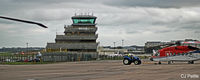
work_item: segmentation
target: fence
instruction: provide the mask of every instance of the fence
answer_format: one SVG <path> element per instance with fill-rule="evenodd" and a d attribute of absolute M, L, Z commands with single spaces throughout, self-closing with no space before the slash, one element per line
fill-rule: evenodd
<path fill-rule="evenodd" d="M 35 60 L 39 61 L 50 62 L 64 62 L 79 61 L 85 61 L 96 60 L 98 56 L 97 53 L 73 53 L 59 52 L 55 52 L 53 53 L 42 53 L 42 56 L 37 56 L 37 54 L 0 54 L 0 62 L 31 62 Z"/>
<path fill-rule="evenodd" d="M 96 54 L 92 54 L 80 53 L 66 53 L 62 52 L 64 53 L 60 52 L 58 53 L 44 53 L 42 56 L 42 61 L 51 62 L 63 62 L 78 61 L 85 61 L 94 60 L 97 58 L 93 56 Z"/>
<path fill-rule="evenodd" d="M 123 56 L 113 56 L 103 55 L 99 55 L 96 53 L 74 53 L 58 52 L 48 53 L 50 52 L 46 53 L 42 53 L 42 55 L 43 56 L 39 57 L 35 54 L 11 54 L 7 55 L 9 54 L 3 55 L 1 53 L 0 58 L 0 62 L 30 62 L 36 60 L 34 59 L 38 59 L 44 62 L 66 62 L 79 61 L 83 61 L 98 60 L 123 60 Z"/>
<path fill-rule="evenodd" d="M 0 62 L 27 62 L 36 58 L 36 55 L 32 54 L 22 54 L 24 55 L 20 54 L 1 54 L 0 57 Z"/>
<path fill-rule="evenodd" d="M 113 56 L 103 55 L 99 55 L 98 58 L 100 60 L 123 60 L 123 56 Z"/>

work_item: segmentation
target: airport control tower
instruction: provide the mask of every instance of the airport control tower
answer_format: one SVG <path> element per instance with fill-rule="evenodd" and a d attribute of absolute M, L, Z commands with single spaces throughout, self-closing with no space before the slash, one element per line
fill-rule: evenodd
<path fill-rule="evenodd" d="M 98 43 L 96 42 L 98 35 L 96 33 L 97 29 L 96 24 L 95 22 L 97 17 L 96 17 L 92 15 L 76 15 L 72 17 L 73 24 L 64 27 L 65 29 L 64 33 L 66 34 L 64 35 L 56 35 L 55 43 L 47 43 L 46 49 L 50 51 L 63 51 L 67 52 L 84 53 L 88 53 L 92 54 L 97 55 L 97 49 Z"/>

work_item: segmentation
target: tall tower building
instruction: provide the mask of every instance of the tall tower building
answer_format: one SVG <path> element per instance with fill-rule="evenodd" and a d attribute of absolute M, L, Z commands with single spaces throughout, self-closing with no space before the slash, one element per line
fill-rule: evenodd
<path fill-rule="evenodd" d="M 96 33 L 97 29 L 96 24 L 95 22 L 97 17 L 90 15 L 76 15 L 72 17 L 73 24 L 69 25 L 64 27 L 65 31 L 64 32 L 65 35 L 56 35 L 55 43 L 47 43 L 46 49 L 49 51 L 53 52 L 56 51 L 63 51 L 71 53 L 79 53 L 92 54 L 93 56 L 97 56 L 97 49 L 98 43 L 96 41 L 98 37 L 98 35 Z"/>

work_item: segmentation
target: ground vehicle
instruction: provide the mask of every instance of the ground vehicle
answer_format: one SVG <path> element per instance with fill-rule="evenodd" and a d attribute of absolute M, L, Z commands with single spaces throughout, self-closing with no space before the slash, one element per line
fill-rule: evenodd
<path fill-rule="evenodd" d="M 154 53 L 152 57 L 149 59 L 152 61 L 158 61 L 158 64 L 161 64 L 161 61 L 168 61 L 168 65 L 169 64 L 174 61 L 188 61 L 189 64 L 193 64 L 195 62 L 193 61 L 200 60 L 200 49 L 195 47 L 189 46 L 185 46 L 175 45 L 177 46 L 172 46 L 163 48 L 157 51 L 153 51 Z"/>
<path fill-rule="evenodd" d="M 132 62 L 136 65 L 140 65 L 141 63 L 141 61 L 139 57 L 134 56 L 130 56 L 126 55 L 128 56 L 124 56 L 123 63 L 125 65 L 130 65 Z"/>

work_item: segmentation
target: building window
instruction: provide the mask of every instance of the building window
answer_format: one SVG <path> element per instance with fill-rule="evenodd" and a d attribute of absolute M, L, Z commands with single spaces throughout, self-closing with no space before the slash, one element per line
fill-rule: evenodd
<path fill-rule="evenodd" d="M 73 21 L 75 24 L 78 23 L 89 23 L 94 24 L 94 19 L 73 19 Z"/>

